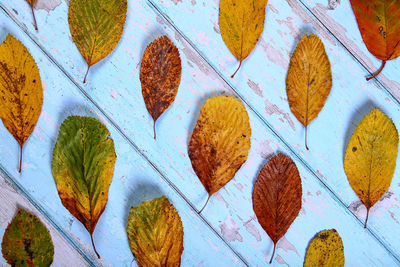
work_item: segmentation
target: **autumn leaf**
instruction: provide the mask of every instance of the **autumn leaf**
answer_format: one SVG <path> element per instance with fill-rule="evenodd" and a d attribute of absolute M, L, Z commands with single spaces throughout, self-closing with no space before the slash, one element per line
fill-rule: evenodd
<path fill-rule="evenodd" d="M 325 230 L 320 232 L 313 238 L 308 247 L 305 258 L 304 263 L 304 267 L 313 267 L 317 266 L 322 267 L 335 267 L 344 266 L 345 260 L 343 243 L 341 237 L 335 229 Z"/>
<path fill-rule="evenodd" d="M 1 246 L 4 259 L 12 266 L 50 266 L 53 260 L 54 248 L 50 234 L 48 230 L 36 216 L 22 209 L 18 209 L 17 214 L 11 223 L 6 228 Z"/>
<path fill-rule="evenodd" d="M 238 100 L 233 97 L 221 96 L 217 96 L 207 100 L 202 109 L 191 137 L 189 145 L 188 154 L 195 172 L 209 194 L 206 204 L 211 196 L 232 179 L 242 164 L 246 161 L 250 147 L 250 143 L 251 129 L 247 112 L 243 104 Z M 204 206 L 199 213 L 204 209 Z"/>
<path fill-rule="evenodd" d="M 181 266 L 181 257 L 183 250 L 183 226 L 179 215 L 174 207 L 165 196 L 162 197 L 153 199 L 152 201 L 142 203 L 140 206 L 132 207 L 129 214 L 127 228 L 127 233 L 131 250 L 139 266 Z"/>
<path fill-rule="evenodd" d="M 85 83 L 87 75 L 91 66 L 92 66 L 104 58 L 113 51 L 121 38 L 126 18 L 127 8 L 127 0 L 109 0 L 105 1 L 93 0 L 70 0 L 69 5 L 69 11 L 68 18 L 71 35 L 74 42 L 88 65 L 87 71 L 83 82 Z"/>
<path fill-rule="evenodd" d="M 383 69 L 387 61 L 397 58 L 400 54 L 400 5 L 400 1 L 396 0 L 350 0 L 354 12 L 356 17 L 363 40 L 366 45 L 368 50 L 378 59 L 382 60 L 382 65 L 376 73 L 366 79 L 369 80 L 375 78 Z"/>
<path fill-rule="evenodd" d="M 245 0 L 220 0 L 219 19 L 219 25 L 222 37 L 225 43 L 231 52 L 239 61 L 239 66 L 231 77 L 232 79 L 239 69 L 244 59 L 249 55 L 256 45 L 263 31 L 265 16 L 265 10 L 268 0 L 255 0 L 251 1 Z"/>
<path fill-rule="evenodd" d="M 393 121 L 381 111 L 375 108 L 363 118 L 356 128 L 348 144 L 345 155 L 344 164 L 344 169 L 350 184 L 353 189 L 367 209 L 367 215 L 364 227 L 366 227 L 370 208 L 382 197 L 389 187 L 395 170 L 399 139 L 398 133 Z"/>
<path fill-rule="evenodd" d="M 156 135 L 155 124 L 160 115 L 171 105 L 174 100 L 177 93 L 181 78 L 181 73 L 182 69 L 181 65 L 181 61 L 178 49 L 176 47 L 167 36 L 162 36 L 151 43 L 145 50 L 142 60 L 140 72 L 140 79 L 142 87 L 142 94 L 148 111 L 151 115 L 154 122 L 153 126 L 154 134 L 154 139 L 156 139 Z"/>
<path fill-rule="evenodd" d="M 297 46 L 292 56 L 290 63 L 286 81 L 288 100 L 292 112 L 296 117 L 305 127 L 305 145 L 308 151 L 307 140 L 307 127 L 318 115 L 322 109 L 330 93 L 332 86 L 332 79 L 331 66 L 323 44 L 316 35 L 312 34 L 304 36 Z"/>
<path fill-rule="evenodd" d="M 252 198 L 253 202 L 253 208 L 259 222 L 262 227 L 267 233 L 274 243 L 274 247 L 270 262 L 272 262 L 277 243 L 285 234 L 292 223 L 298 215 L 302 205 L 302 188 L 301 179 L 297 168 L 294 162 L 287 156 L 282 154 L 278 154 L 269 160 L 262 169 L 254 185 Z"/>
<path fill-rule="evenodd" d="M 30 6 L 34 22 L 34 26 L 36 31 L 38 31 L 38 27 L 37 24 L 34 10 L 34 6 L 36 2 L 36 0 L 26 0 L 27 2 Z"/>
<path fill-rule="evenodd" d="M 4 125 L 7 129 L 14 137 L 18 142 L 20 146 L 20 153 L 19 172 L 21 172 L 22 158 L 22 152 L 23 146 L 33 130 L 40 115 L 43 101 L 43 90 L 39 70 L 34 60 L 25 46 L 11 35 L 8 35 L 4 42 L 0 46 L 0 101 L 1 105 L 0 112 L 0 116 Z"/>
<path fill-rule="evenodd" d="M 106 127 L 96 119 L 88 117 L 70 116 L 64 121 L 60 127 L 59 134 L 53 153 L 52 166 L 52 172 L 60 198 L 63 204 L 86 228 L 89 231 L 94 249 L 98 257 L 100 257 L 95 248 L 93 240 L 93 235 L 97 222 L 104 210 L 108 199 L 108 191 L 113 175 L 114 165 L 116 158 L 113 139 L 108 138 L 110 134 Z"/>

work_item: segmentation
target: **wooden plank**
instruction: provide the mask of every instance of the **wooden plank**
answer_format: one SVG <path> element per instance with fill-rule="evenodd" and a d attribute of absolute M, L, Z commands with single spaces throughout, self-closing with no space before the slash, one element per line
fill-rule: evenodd
<path fill-rule="evenodd" d="M 23 170 L 21 176 L 17 172 L 15 160 L 19 158 L 16 142 L 0 123 L 0 163 L 12 177 L 20 183 L 26 191 L 50 215 L 53 220 L 80 248 L 91 259 L 92 263 L 98 266 L 130 266 L 133 259 L 126 236 L 125 228 L 130 207 L 159 196 L 166 195 L 177 209 L 181 217 L 185 231 L 184 242 L 185 249 L 182 258 L 182 265 L 187 266 L 203 265 L 208 266 L 215 264 L 223 266 L 241 266 L 245 265 L 212 230 L 162 178 L 126 141 L 89 101 L 76 88 L 41 51 L 5 14 L 1 12 L 0 26 L 2 30 L 0 39 L 4 40 L 6 34 L 11 33 L 25 44 L 35 59 L 39 67 L 44 88 L 44 102 L 42 112 L 36 128 L 24 147 Z M 70 115 L 86 115 L 98 117 L 106 124 L 115 143 L 117 158 L 113 181 L 110 188 L 108 204 L 97 225 L 94 234 L 94 239 L 98 251 L 102 256 L 101 261 L 94 255 L 89 235 L 84 226 L 69 213 L 63 206 L 59 198 L 51 172 L 50 164 L 52 156 L 52 150 L 58 134 L 58 129 L 63 120 Z"/>
<path fill-rule="evenodd" d="M 6 229 L 16 214 L 18 207 L 28 211 L 37 216 L 50 232 L 54 248 L 54 253 L 53 266 L 87 266 L 88 264 L 80 254 L 71 246 L 51 223 L 35 207 L 29 200 L 24 197 L 15 186 L 6 179 L 2 173 L 0 173 L 0 240 L 3 240 L 3 236 Z M 0 252 L 0 265 L 6 265 L 6 262 Z"/>
<path fill-rule="evenodd" d="M 205 99 L 211 95 L 222 93 L 233 94 L 230 88 L 190 46 L 182 37 L 158 17 L 143 3 L 131 2 L 126 29 L 123 39 L 115 52 L 92 73 L 89 84 L 85 87 L 88 94 L 100 104 L 135 144 L 139 144 L 140 151 L 159 168 L 160 172 L 170 179 L 185 195 L 188 199 L 199 207 L 204 203 L 206 194 L 192 171 L 186 152 L 187 141 L 200 108 Z M 264 265 L 271 251 L 271 242 L 255 220 L 251 205 L 251 194 L 253 181 L 265 159 L 277 151 L 282 151 L 295 157 L 286 147 L 258 118 L 255 113 L 249 112 L 253 129 L 252 148 L 249 159 L 232 182 L 212 198 L 208 207 L 203 211 L 204 215 L 229 243 L 242 254 L 251 265 Z M 309 241 L 316 232 L 326 228 L 336 227 L 344 239 L 346 257 L 348 265 L 393 265 L 397 263 L 383 247 L 372 237 L 371 233 L 361 228 L 361 223 L 354 218 L 315 177 L 300 161 L 295 159 L 303 179 L 304 196 L 303 200 L 304 206 L 302 213 L 279 246 L 276 264 L 285 262 L 290 265 L 300 265 L 303 261 L 305 250 Z M 152 140 L 151 121 L 142 103 L 137 71 L 143 49 L 159 33 L 167 33 L 183 52 L 184 72 L 181 88 L 175 103 L 158 124 L 159 136 L 157 143 Z M 66 24 L 56 22 L 66 21 L 66 5 L 62 3 L 47 18 L 47 22 L 35 38 L 73 77 L 82 78 L 85 66 L 76 48 L 68 39 L 69 32 Z M 47 88 L 58 89 L 47 96 L 52 99 L 59 98 L 56 105 L 49 110 L 47 114 L 58 114 L 66 105 L 60 105 L 65 95 L 77 89 L 63 78 L 55 74 L 56 66 L 52 65 L 40 70 L 46 75 Z M 34 177 L 33 171 L 41 173 L 40 177 L 51 177 L 46 165 L 49 160 L 48 152 L 50 145 L 43 150 L 39 143 L 31 145 L 33 150 L 25 159 L 23 177 Z M 37 51 L 33 54 L 43 62 L 48 61 L 8 18 L 4 17 L 5 28 L 16 33 Z M 9 141 L 1 145 L 11 154 L 6 163 L 7 168 L 14 168 L 12 164 L 18 157 Z M 131 171 L 147 171 L 149 167 L 133 166 L 128 157 L 120 164 Z M 28 13 L 20 3 L 17 9 L 19 14 L 17 18 L 28 18 Z M 35 149 L 41 149 L 45 159 L 35 159 Z M 113 193 L 118 195 L 127 190 L 121 185 L 121 190 Z M 10 136 L 5 135 L 0 140 L 9 140 Z M 26 178 L 23 184 L 32 188 Z M 54 141 L 54 128 L 49 133 Z M 202 231 L 193 231 L 196 236 Z M 43 171 L 37 167 L 44 165 Z M 57 119 L 57 125 L 63 120 Z M 133 153 L 131 147 L 128 152 Z"/>
<path fill-rule="evenodd" d="M 316 0 L 314 1 L 304 0 L 299 1 L 308 9 L 309 13 L 319 20 L 341 43 L 366 69 L 371 74 L 375 72 L 381 66 L 381 61 L 377 59 L 369 52 L 362 39 L 361 34 L 358 28 L 357 22 L 351 6 L 350 1 L 342 1 L 338 4 L 331 7 L 325 0 Z M 398 99 L 400 99 L 400 83 L 398 79 L 400 71 L 400 59 L 396 59 L 388 62 L 385 67 L 383 72 L 376 79 L 394 96 Z M 369 74 L 364 74 L 365 76 L 369 76 Z"/>

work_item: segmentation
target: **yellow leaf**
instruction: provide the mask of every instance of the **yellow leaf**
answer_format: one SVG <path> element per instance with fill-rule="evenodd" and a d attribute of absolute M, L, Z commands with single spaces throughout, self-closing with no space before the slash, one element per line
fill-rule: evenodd
<path fill-rule="evenodd" d="M 181 257 L 183 250 L 183 226 L 179 215 L 174 207 L 165 196 L 143 203 L 139 206 L 131 208 L 129 215 L 127 227 L 127 233 L 131 250 L 134 255 L 139 266 L 180 266 L 181 262 Z"/>
<path fill-rule="evenodd" d="M 191 137 L 189 147 L 189 155 L 194 170 L 197 175 L 209 194 L 209 197 L 216 192 L 232 179 L 237 171 L 246 160 L 251 143 L 250 141 L 251 129 L 247 112 L 243 104 L 238 100 L 233 97 L 221 96 L 217 96 L 207 100 L 202 109 L 198 120 Z"/>
<path fill-rule="evenodd" d="M 25 46 L 11 35 L 8 35 L 4 42 L 0 46 L 0 101 L 1 105 L 0 112 L 0 116 L 4 125 L 19 143 L 21 153 L 20 158 L 19 171 L 21 171 L 22 155 L 22 149 L 24 144 L 32 132 L 40 115 L 43 101 L 43 92 L 39 70 L 34 60 Z"/>
<path fill-rule="evenodd" d="M 365 223 L 365 228 L 367 223 L 370 208 L 383 196 L 390 186 L 396 165 L 396 161 L 398 150 L 399 138 L 397 130 L 392 120 L 381 111 L 377 107 L 363 118 L 356 128 L 351 138 L 347 147 L 344 162 L 344 168 L 349 182 L 352 188 L 366 207 L 367 209 L 367 217 Z"/>
<path fill-rule="evenodd" d="M 70 116 L 60 125 L 59 135 L 53 151 L 52 168 L 52 172 L 62 204 L 86 227 L 90 234 L 94 249 L 98 257 L 100 257 L 96 250 L 93 240 L 93 233 L 97 223 L 107 204 L 109 187 L 112 180 L 116 158 L 113 140 L 109 138 L 110 133 L 104 125 L 95 118 L 88 117 Z"/>
<path fill-rule="evenodd" d="M 117 45 L 122 35 L 126 17 L 127 9 L 127 0 L 71 0 L 69 4 L 69 9 L 68 20 L 72 38 L 88 65 L 87 71 L 84 80 L 84 84 L 86 81 L 86 77 L 91 66 L 95 64 L 112 52 Z"/>
<path fill-rule="evenodd" d="M 341 237 L 335 229 L 320 231 L 312 240 L 309 245 L 306 254 L 304 262 L 304 267 L 335 267 L 344 266 L 345 260 L 343 243 Z"/>
<path fill-rule="evenodd" d="M 292 112 L 296 117 L 305 127 L 305 145 L 308 151 L 307 140 L 307 125 L 316 118 L 323 107 L 330 93 L 332 86 L 332 79 L 331 66 L 323 44 L 316 35 L 312 34 L 304 36 L 297 46 L 292 56 L 290 63 L 286 81 L 288 101 Z"/>
<path fill-rule="evenodd" d="M 231 77 L 233 78 L 240 67 L 244 59 L 249 55 L 256 45 L 260 37 L 264 27 L 265 14 L 265 10 L 268 0 L 220 0 L 219 21 L 219 25 L 222 37 L 225 43 L 231 52 L 240 62 L 239 67 Z"/>

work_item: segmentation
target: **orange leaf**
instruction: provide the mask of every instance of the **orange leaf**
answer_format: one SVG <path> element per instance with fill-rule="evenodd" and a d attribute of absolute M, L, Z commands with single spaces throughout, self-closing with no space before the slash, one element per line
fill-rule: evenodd
<path fill-rule="evenodd" d="M 378 59 L 382 60 L 382 64 L 379 70 L 372 76 L 367 78 L 367 81 L 377 76 L 383 69 L 387 61 L 397 58 L 400 54 L 400 1 L 396 0 L 350 0 L 351 4 L 353 8 L 363 40 L 365 43 L 369 51 Z"/>

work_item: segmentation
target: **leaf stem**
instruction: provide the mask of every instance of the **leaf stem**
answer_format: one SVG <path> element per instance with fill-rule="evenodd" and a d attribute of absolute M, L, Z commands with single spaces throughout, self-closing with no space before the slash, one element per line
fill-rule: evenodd
<path fill-rule="evenodd" d="M 241 66 L 242 62 L 241 60 L 239 64 L 239 65 L 235 72 L 231 75 L 231 78 L 234 78 L 235 74 L 237 73 Z"/>
<path fill-rule="evenodd" d="M 307 145 L 307 125 L 305 128 L 305 146 L 308 151 L 309 149 Z"/>
<path fill-rule="evenodd" d="M 202 210 L 203 211 L 207 204 L 211 196 L 210 193 L 205 204 L 202 209 L 197 213 L 200 214 L 201 214 Z"/>
<path fill-rule="evenodd" d="M 86 73 L 84 77 L 83 83 L 86 83 L 86 79 L 90 68 L 90 66 L 89 64 L 86 72 Z"/>
<path fill-rule="evenodd" d="M 367 208 L 367 212 L 366 219 L 364 224 L 364 228 L 368 227 L 367 226 L 367 220 L 368 222 L 370 208 Z"/>
<path fill-rule="evenodd" d="M 155 126 L 156 122 L 157 121 L 153 120 L 153 128 L 154 136 L 154 140 L 156 140 L 156 130 Z"/>
<path fill-rule="evenodd" d="M 276 243 L 274 241 L 274 246 L 273 251 L 269 264 L 271 264 L 273 259 L 276 247 Z"/>
<path fill-rule="evenodd" d="M 24 146 L 20 145 L 20 156 L 19 167 L 18 172 L 21 173 L 22 167 L 22 154 L 23 156 L 22 151 L 23 147 Z"/>
<path fill-rule="evenodd" d="M 34 22 L 34 27 L 37 32 L 38 30 L 38 28 L 36 19 L 33 5 L 31 5 L 31 9 Z"/>
<path fill-rule="evenodd" d="M 90 234 L 92 245 L 94 249 L 94 251 L 99 259 L 101 258 L 99 254 L 96 249 L 93 239 L 93 233 L 90 233 Z"/>
<path fill-rule="evenodd" d="M 366 78 L 367 82 L 368 81 L 378 76 L 382 71 L 386 64 L 386 60 L 383 60 L 380 68 L 371 76 Z"/>

